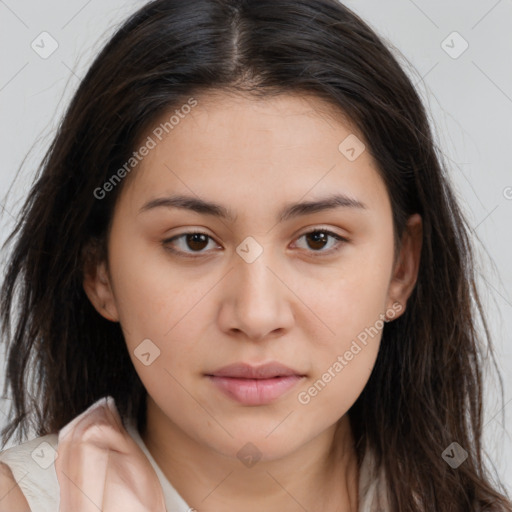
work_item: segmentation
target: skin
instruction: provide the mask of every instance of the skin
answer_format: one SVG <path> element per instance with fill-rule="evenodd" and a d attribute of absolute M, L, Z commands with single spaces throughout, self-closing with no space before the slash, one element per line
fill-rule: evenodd
<path fill-rule="evenodd" d="M 299 403 L 298 394 L 309 389 L 351 345 L 359 333 L 372 326 L 389 310 L 402 315 L 417 277 L 421 244 L 421 218 L 416 214 L 409 219 L 398 259 L 394 259 L 392 213 L 388 193 L 368 150 L 351 162 L 337 147 L 348 135 L 357 133 L 342 115 L 318 98 L 287 94 L 263 100 L 211 92 L 198 98 L 198 105 L 151 151 L 127 178 L 115 209 L 108 245 L 108 267 L 103 261 L 85 274 L 84 289 L 99 313 L 110 320 L 120 322 L 133 363 L 148 393 L 147 429 L 142 438 L 167 478 L 190 506 L 201 512 L 224 510 L 252 511 L 357 510 L 359 475 L 347 411 L 360 395 L 375 364 L 381 336 L 381 331 L 307 404 Z M 306 375 L 297 385 L 269 405 L 245 406 L 223 395 L 204 374 L 240 360 L 257 365 L 276 360 Z M 234 222 L 183 209 L 159 207 L 139 214 L 140 208 L 150 199 L 179 193 L 217 202 L 233 211 Z M 289 203 L 319 199 L 337 191 L 365 203 L 366 209 L 339 207 L 277 222 L 277 213 Z M 255 239 L 264 252 L 249 264 L 235 250 L 248 235 Z M 148 337 L 161 353 L 149 366 L 143 365 L 133 352 Z M 256 446 L 261 458 L 252 468 L 243 464 L 236 454 L 249 442 Z M 201 243 L 185 237 L 166 243 L 186 256 L 171 254 L 162 241 L 197 229 L 211 237 Z M 304 234 L 314 229 L 327 229 L 349 240 L 342 243 L 331 237 L 319 242 Z M 166 113 L 155 125 L 170 118 Z"/>
<path fill-rule="evenodd" d="M 0 512 L 31 512 L 29 505 L 21 489 L 17 483 L 11 470 L 6 464 L 0 462 Z"/>

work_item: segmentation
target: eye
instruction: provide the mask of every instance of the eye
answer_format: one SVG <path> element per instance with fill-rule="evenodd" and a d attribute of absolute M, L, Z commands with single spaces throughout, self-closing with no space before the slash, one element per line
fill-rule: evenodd
<path fill-rule="evenodd" d="M 195 252 L 198 256 L 202 253 L 208 253 L 204 250 L 208 245 L 209 241 L 213 241 L 212 237 L 205 233 L 198 231 L 191 231 L 173 237 L 162 242 L 167 251 L 186 257 L 198 257 L 194 255 Z M 340 249 L 344 242 L 349 242 L 347 239 L 330 230 L 317 228 L 301 235 L 298 239 L 307 238 L 309 248 L 313 249 L 312 252 L 321 253 L 321 255 L 333 253 Z M 329 237 L 335 241 L 328 250 L 321 250 L 329 243 Z M 170 244 L 178 245 L 178 241 L 182 242 L 178 249 L 173 248 Z"/>
<path fill-rule="evenodd" d="M 173 237 L 162 242 L 166 249 L 167 249 L 173 253 L 183 255 L 186 257 L 193 253 L 197 253 L 206 252 L 202 250 L 208 246 L 209 240 L 213 240 L 210 236 L 205 233 L 197 231 L 192 231 L 190 232 L 184 233 Z M 170 242 L 182 241 L 181 247 L 177 250 L 171 247 Z M 193 250 L 190 252 L 183 250 L 183 246 Z"/>
<path fill-rule="evenodd" d="M 324 254 L 331 254 L 341 249 L 342 245 L 349 240 L 329 230 L 316 228 L 301 235 L 298 239 L 306 238 L 308 247 L 313 249 L 313 252 Z M 329 238 L 334 239 L 334 242 L 328 250 L 320 250 L 328 245 Z M 314 256 L 318 256 L 315 253 Z"/>

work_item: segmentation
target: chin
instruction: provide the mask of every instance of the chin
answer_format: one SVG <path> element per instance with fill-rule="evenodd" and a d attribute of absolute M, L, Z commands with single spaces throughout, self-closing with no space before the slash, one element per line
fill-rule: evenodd
<path fill-rule="evenodd" d="M 291 435 L 290 429 L 284 429 L 279 433 L 275 432 L 269 435 L 268 427 L 264 430 L 253 427 L 242 430 L 227 429 L 234 434 L 234 438 L 229 437 L 225 432 L 216 436 L 216 439 L 205 439 L 206 443 L 215 451 L 229 458 L 238 458 L 243 464 L 245 460 L 271 461 L 280 459 L 292 453 L 308 442 L 310 439 L 299 439 Z"/>

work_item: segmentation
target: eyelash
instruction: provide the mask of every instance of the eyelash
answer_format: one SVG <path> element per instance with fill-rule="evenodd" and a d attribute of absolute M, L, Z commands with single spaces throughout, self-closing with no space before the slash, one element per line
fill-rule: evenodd
<path fill-rule="evenodd" d="M 337 247 L 330 249 L 326 251 L 320 250 L 315 251 L 311 250 L 313 257 L 320 257 L 334 254 L 342 248 L 343 244 L 350 241 L 346 238 L 341 236 L 334 232 L 327 229 L 321 229 L 317 228 L 299 235 L 298 239 L 314 233 L 323 233 L 333 238 L 338 241 Z M 167 250 L 174 254 L 187 258 L 194 259 L 200 257 L 205 251 L 195 251 L 192 253 L 187 253 L 186 251 L 176 250 L 170 247 L 168 244 L 180 238 L 195 234 L 205 235 L 210 240 L 214 240 L 211 236 L 203 232 L 193 230 L 172 237 L 172 238 L 164 240 L 162 243 Z M 197 255 L 191 255 L 195 253 Z"/>

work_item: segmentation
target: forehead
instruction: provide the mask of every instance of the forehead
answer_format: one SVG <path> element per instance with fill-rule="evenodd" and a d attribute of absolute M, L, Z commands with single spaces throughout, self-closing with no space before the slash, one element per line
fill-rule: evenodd
<path fill-rule="evenodd" d="M 167 193 L 185 193 L 196 196 L 222 198 L 223 202 L 248 207 L 250 203 L 282 200 L 295 201 L 306 194 L 333 192 L 333 188 L 350 195 L 362 194 L 368 199 L 373 195 L 382 194 L 384 186 L 369 152 L 361 149 L 368 145 L 342 112 L 323 100 L 310 95 L 284 94 L 263 99 L 217 92 L 196 96 L 196 106 L 182 110 L 177 106 L 161 115 L 143 135 L 142 142 L 152 139 L 153 146 L 130 177 L 129 194 L 145 200 Z M 357 152 L 362 151 L 354 160 L 343 153 L 345 140 L 355 141 Z"/>

